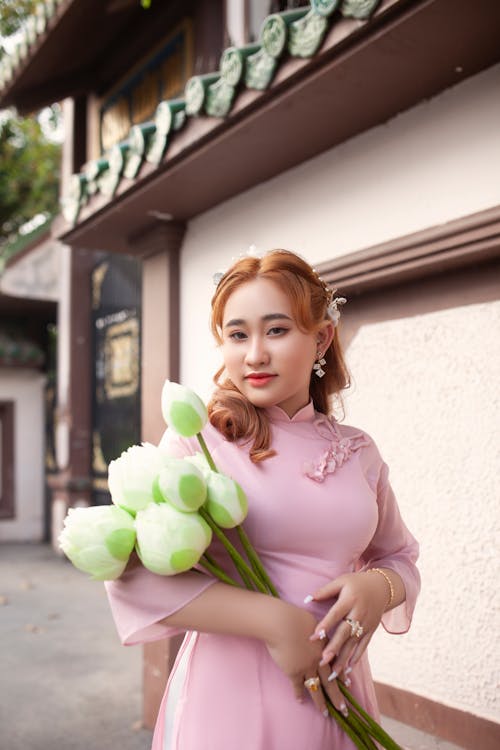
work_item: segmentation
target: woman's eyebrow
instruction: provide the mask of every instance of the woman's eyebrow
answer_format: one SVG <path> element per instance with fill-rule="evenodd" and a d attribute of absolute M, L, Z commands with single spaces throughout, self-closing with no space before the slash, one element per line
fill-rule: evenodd
<path fill-rule="evenodd" d="M 262 316 L 261 320 L 265 322 L 276 320 L 287 320 L 291 321 L 293 319 L 291 317 L 283 313 L 270 313 Z M 227 322 L 224 327 L 225 328 L 244 325 L 246 322 L 244 319 L 241 318 L 237 319 L 233 319 Z"/>

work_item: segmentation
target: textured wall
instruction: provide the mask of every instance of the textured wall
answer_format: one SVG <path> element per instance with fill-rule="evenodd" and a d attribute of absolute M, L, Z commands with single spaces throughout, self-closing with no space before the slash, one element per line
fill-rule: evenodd
<path fill-rule="evenodd" d="M 27 370 L 0 370 L 0 400 L 14 401 L 15 480 L 15 518 L 11 520 L 0 520 L 0 541 L 37 541 L 42 539 L 43 531 L 44 494 L 45 490 L 44 473 L 44 388 L 45 378 L 41 374 Z"/>
<path fill-rule="evenodd" d="M 411 318 L 380 321 L 361 325 L 348 347 L 348 360 L 354 376 L 354 386 L 346 401 L 346 422 L 364 427 L 376 440 L 391 470 L 391 479 L 406 522 L 421 543 L 422 593 L 410 633 L 402 638 L 378 632 L 371 646 L 372 666 L 376 679 L 500 722 L 500 713 L 496 700 L 500 675 L 495 633 L 500 632 L 498 599 L 500 523 L 498 479 L 500 474 L 500 346 L 500 302 L 487 302 L 422 314 Z"/>
<path fill-rule="evenodd" d="M 371 648 L 375 678 L 451 706 L 499 721 L 495 698 L 496 635 L 500 624 L 494 602 L 500 573 L 494 550 L 498 550 L 499 396 L 495 390 L 499 381 L 500 295 L 494 277 L 476 278 L 471 270 L 456 279 L 449 273 L 443 282 L 426 281 L 409 296 L 406 288 L 352 302 L 346 308 L 344 334 L 355 385 L 346 402 L 347 419 L 372 433 L 391 467 L 391 477 L 408 524 L 420 540 L 423 593 L 411 632 L 403 637 L 378 634 Z M 301 252 L 314 263 L 500 204 L 500 100 L 498 96 L 499 65 L 382 125 L 222 205 L 190 222 L 181 257 L 181 379 L 206 397 L 211 391 L 211 376 L 218 366 L 219 357 L 207 331 L 212 274 L 253 243 L 263 250 L 277 245 Z"/>

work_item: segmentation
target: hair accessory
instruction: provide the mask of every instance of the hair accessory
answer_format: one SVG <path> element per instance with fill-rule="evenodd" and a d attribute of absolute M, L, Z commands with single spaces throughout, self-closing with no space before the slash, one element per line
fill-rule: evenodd
<path fill-rule="evenodd" d="M 344 305 L 348 301 L 343 297 L 335 297 L 328 303 L 327 310 L 327 314 L 329 318 L 330 318 L 335 328 L 337 326 L 340 319 L 341 312 L 339 307 Z M 332 298 L 336 290 L 334 290 L 331 293 Z"/>
<path fill-rule="evenodd" d="M 323 358 L 322 353 L 317 353 L 317 362 L 313 366 L 313 370 L 317 377 L 321 378 L 325 375 L 325 371 L 322 367 L 326 364 L 326 360 Z"/>
<path fill-rule="evenodd" d="M 349 624 L 351 629 L 351 637 L 354 637 L 358 639 L 362 636 L 364 631 L 363 627 L 358 620 L 355 620 L 351 618 L 344 618 L 345 622 Z"/>
<path fill-rule="evenodd" d="M 379 568 L 370 568 L 365 572 L 374 572 L 378 573 L 383 576 L 386 580 L 388 584 L 390 593 L 388 603 L 387 601 L 386 609 L 390 607 L 393 602 L 395 594 L 393 584 L 390 578 L 385 571 Z"/>
<path fill-rule="evenodd" d="M 320 685 L 320 681 L 319 677 L 311 677 L 313 678 L 309 678 L 304 681 L 304 686 L 309 690 L 312 692 L 317 692 L 319 689 Z"/>
<path fill-rule="evenodd" d="M 240 255 L 235 257 L 234 255 L 231 259 L 231 266 L 237 261 L 248 257 L 261 258 L 264 254 L 260 252 L 255 244 L 251 244 L 245 252 L 240 253 Z M 226 273 L 228 269 L 217 272 L 213 274 L 213 281 L 215 286 L 219 286 L 218 285 Z"/>

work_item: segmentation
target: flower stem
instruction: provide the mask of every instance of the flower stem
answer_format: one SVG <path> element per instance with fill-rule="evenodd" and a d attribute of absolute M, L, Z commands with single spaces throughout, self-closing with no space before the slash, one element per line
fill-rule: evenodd
<path fill-rule="evenodd" d="M 337 681 L 339 688 L 343 694 L 364 721 L 366 728 L 375 739 L 387 750 L 402 750 L 401 746 L 396 743 L 383 729 L 360 705 L 346 689 L 342 682 Z"/>
<path fill-rule="evenodd" d="M 258 555 L 254 549 L 244 529 L 240 524 L 236 528 L 241 542 L 254 571 L 261 579 L 273 597 L 279 598 L 279 595 L 267 573 Z"/>
<path fill-rule="evenodd" d="M 205 441 L 203 436 L 201 433 L 197 433 L 196 437 L 197 437 L 199 443 L 205 457 L 212 471 L 217 472 L 218 474 L 218 470 L 213 460 Z"/>
<path fill-rule="evenodd" d="M 250 580 L 252 584 L 252 588 L 255 588 L 262 593 L 268 593 L 265 585 L 244 560 L 240 554 L 227 538 L 217 524 L 215 523 L 206 509 L 202 507 L 199 509 L 199 513 L 208 524 L 228 552 L 243 580 Z"/>
<path fill-rule="evenodd" d="M 230 585 L 238 587 L 240 585 L 218 567 L 209 556 L 205 553 L 199 560 L 199 564 L 205 568 L 209 572 L 223 582 Z"/>
<path fill-rule="evenodd" d="M 366 725 L 362 720 L 356 713 L 352 708 L 349 712 L 349 718 L 350 724 L 355 732 L 361 737 L 369 750 L 378 750 L 377 746 L 370 735 L 369 731 Z"/>
<path fill-rule="evenodd" d="M 327 707 L 331 717 L 335 719 L 335 720 L 343 730 L 350 738 L 358 750 L 371 750 L 367 746 L 362 737 L 359 736 L 345 717 L 333 706 L 329 700 L 327 702 Z"/>

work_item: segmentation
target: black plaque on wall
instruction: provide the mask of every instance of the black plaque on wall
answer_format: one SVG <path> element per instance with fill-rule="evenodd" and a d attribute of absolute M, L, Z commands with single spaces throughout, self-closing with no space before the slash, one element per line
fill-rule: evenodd
<path fill-rule="evenodd" d="M 140 398 L 140 379 L 141 343 L 140 339 L 141 307 L 141 266 L 138 260 L 129 256 L 106 254 L 94 268 L 92 274 L 93 373 L 92 458 L 93 504 L 107 504 L 110 500 L 107 483 L 107 469 L 110 461 L 117 457 L 130 446 L 140 442 L 141 411 Z"/>

